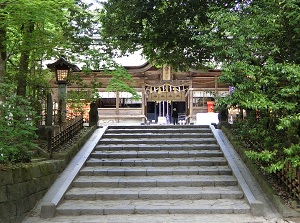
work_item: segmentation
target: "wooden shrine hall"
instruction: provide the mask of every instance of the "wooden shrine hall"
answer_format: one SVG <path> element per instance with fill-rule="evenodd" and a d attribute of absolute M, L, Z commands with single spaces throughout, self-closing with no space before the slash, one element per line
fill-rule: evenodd
<path fill-rule="evenodd" d="M 172 122 L 171 113 L 175 107 L 179 115 L 179 122 L 185 124 L 190 124 L 195 122 L 197 113 L 214 113 L 215 95 L 224 96 L 229 93 L 229 86 L 218 83 L 218 78 L 221 74 L 220 70 L 211 69 L 207 70 L 191 70 L 183 72 L 179 71 L 174 71 L 171 67 L 166 65 L 161 68 L 156 67 L 148 63 L 138 66 L 123 66 L 132 76 L 133 80 L 130 84 L 136 91 L 140 95 L 140 99 L 136 100 L 132 99 L 132 95 L 127 92 L 108 92 L 106 88 L 110 77 L 106 75 L 101 71 L 92 71 L 93 75 L 85 76 L 82 71 L 72 71 L 81 75 L 87 82 L 94 74 L 103 85 L 98 90 L 100 98 L 96 104 L 98 111 L 99 120 L 98 124 L 101 125 L 113 123 L 136 123 L 149 124 L 153 123 L 160 124 L 167 124 Z M 89 103 L 85 107 L 85 118 L 88 119 Z M 68 90 L 74 90 L 79 87 L 73 84 L 68 86 Z M 54 102 L 58 93 L 53 83 Z M 71 112 L 68 108 L 67 113 Z"/>

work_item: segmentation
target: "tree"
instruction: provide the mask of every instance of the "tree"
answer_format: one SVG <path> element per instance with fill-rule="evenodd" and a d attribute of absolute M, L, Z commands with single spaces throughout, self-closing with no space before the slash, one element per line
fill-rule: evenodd
<path fill-rule="evenodd" d="M 11 55 L 18 70 L 18 75 L 16 75 L 17 87 L 17 94 L 25 97 L 26 95 L 27 80 L 30 68 L 35 62 L 62 52 L 57 48 L 66 45 L 71 46 L 70 41 L 74 42 L 75 39 L 70 27 L 74 26 L 70 20 L 70 16 L 76 12 L 81 13 L 84 9 L 80 7 L 82 5 L 76 5 L 74 0 L 54 1 L 45 0 L 45 1 L 40 0 L 34 1 L 23 0 L 21 1 L 8 1 L 4 9 L 6 25 L 9 29 L 8 38 L 6 42 Z M 83 30 L 80 26 L 85 23 L 83 22 L 80 24 L 76 23 L 77 30 Z M 80 39 L 78 34 L 76 39 Z M 70 50 L 74 49 L 76 44 Z M 75 23 L 75 18 L 72 22 Z"/>
<path fill-rule="evenodd" d="M 0 2 L 0 15 L 1 19 L 0 28 L 0 83 L 1 95 L 3 99 L 1 105 L 0 130 L 1 134 L 4 138 L 1 139 L 1 154 L 5 157 L 6 161 L 23 161 L 15 157 L 19 154 L 22 157 L 23 152 L 35 146 L 36 130 L 36 122 L 40 117 L 42 101 L 45 100 L 46 95 L 49 90 L 49 80 L 52 74 L 43 68 L 43 61 L 52 57 L 56 57 L 64 52 L 77 52 L 85 46 L 91 44 L 91 38 L 93 26 L 89 18 L 93 18 L 92 12 L 86 10 L 88 6 L 80 1 L 70 0 L 38 0 L 34 1 L 26 0 L 6 0 Z M 9 155 L 11 153 L 16 154 L 13 157 Z"/>
<path fill-rule="evenodd" d="M 5 73 L 7 56 L 6 44 L 5 44 L 7 36 L 7 32 L 5 23 L 0 23 L 0 83 L 4 82 L 3 81 L 3 77 Z M 0 10 L 2 11 L 6 6 L 6 2 L 2 2 L 1 4 L 0 2 Z M 5 13 L 0 13 L 0 17 L 1 21 L 4 21 L 5 17 Z M 0 95 L 0 103 L 5 101 L 5 98 Z"/>
<path fill-rule="evenodd" d="M 283 167 L 284 163 L 291 161 L 295 167 L 300 165 L 299 155 L 300 151 L 299 136 L 299 101 L 300 93 L 299 82 L 300 78 L 299 73 L 300 69 L 299 62 L 299 31 L 297 24 L 300 18 L 298 14 L 300 9 L 299 4 L 294 1 L 270 1 L 266 0 L 242 5 L 234 11 L 221 9 L 212 13 L 210 17 L 218 29 L 212 36 L 218 42 L 219 50 L 215 56 L 223 63 L 223 73 L 221 81 L 235 87 L 234 93 L 224 100 L 219 100 L 220 104 L 227 104 L 247 110 L 248 114 L 238 131 L 242 137 L 253 144 L 251 151 L 247 152 L 248 156 L 261 162 L 266 171 L 275 172 Z"/>
<path fill-rule="evenodd" d="M 231 8 L 235 1 L 209 1 L 189 0 L 185 1 L 179 0 L 170 1 L 166 0 L 145 1 L 139 0 L 109 0 L 103 4 L 103 9 L 100 17 L 101 25 L 101 36 L 103 41 L 111 52 L 116 53 L 115 49 L 120 50 L 122 54 L 130 53 L 142 49 L 144 55 L 151 61 L 159 65 L 168 64 L 185 69 L 191 67 L 204 66 L 211 61 L 214 48 L 206 39 L 201 37 L 206 35 L 212 31 L 214 27 L 211 26 L 207 13 L 216 6 L 223 8 Z"/>
<path fill-rule="evenodd" d="M 80 0 L 0 0 L 0 94 L 2 98 L 0 105 L 0 131 L 2 136 L 0 145 L 3 161 L 0 156 L 0 162 L 11 161 L 11 162 L 20 161 L 16 156 L 24 154 L 22 151 L 26 151 L 35 145 L 36 132 L 37 123 L 39 123 L 42 106 L 47 94 L 50 90 L 49 81 L 52 75 L 49 70 L 45 70 L 45 60 L 61 57 L 63 55 L 74 63 L 80 63 L 86 60 L 87 64 L 84 70 L 100 69 L 100 64 L 107 59 L 103 52 L 95 49 L 93 37 L 97 23 L 97 18 L 95 13 L 89 9 L 89 5 Z M 100 85 L 95 78 L 88 86 L 82 86 L 82 88 L 87 87 L 93 92 Z M 88 100 L 93 100 L 93 95 L 91 94 Z M 90 71 L 85 73 L 90 76 Z M 12 152 L 15 156 L 9 156 Z M 81 82 L 78 78 L 76 81 Z"/>

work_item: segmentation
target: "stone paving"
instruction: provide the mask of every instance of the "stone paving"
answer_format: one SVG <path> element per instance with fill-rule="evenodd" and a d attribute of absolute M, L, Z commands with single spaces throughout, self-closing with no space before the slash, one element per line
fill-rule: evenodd
<path fill-rule="evenodd" d="M 234 151 L 230 143 L 220 130 L 215 131 L 228 149 L 230 155 L 237 165 L 255 197 L 263 203 L 263 216 L 253 216 L 249 211 L 249 205 L 243 200 L 244 195 L 238 186 L 230 168 L 226 164 L 227 162 L 210 139 L 188 139 L 182 140 L 190 145 L 188 151 L 183 144 L 171 144 L 172 150 L 168 149 L 163 142 L 163 137 L 156 139 L 156 143 L 149 145 L 144 144 L 145 139 L 125 140 L 131 134 L 122 134 L 123 141 L 131 141 L 127 144 L 118 139 L 113 139 L 114 130 L 104 141 L 95 144 L 97 136 L 94 136 L 93 142 L 87 142 L 87 147 L 93 146 L 97 149 L 91 153 L 90 160 L 84 152 L 77 154 L 82 158 L 73 158 L 77 161 L 84 157 L 86 165 L 81 167 L 79 175 L 74 176 L 72 187 L 66 185 L 64 199 L 56 209 L 56 217 L 45 219 L 40 217 L 42 203 L 50 200 L 61 185 L 57 182 L 49 192 L 23 223 L 52 222 L 60 223 L 73 222 L 84 222 L 89 223 L 94 222 L 127 223 L 131 222 L 178 223 L 222 222 L 227 223 L 239 222 L 243 223 L 274 222 L 300 222 L 296 219 L 288 220 L 283 220 L 266 198 L 252 176 Z M 194 144 L 210 142 L 200 149 Z M 70 181 L 63 173 L 59 181 Z M 79 164 L 75 162 L 70 164 L 69 170 Z M 172 141 L 181 142 L 173 139 L 179 136 L 173 135 Z M 190 138 L 194 133 L 187 134 Z M 148 133 L 146 138 L 152 138 Z M 185 131 L 181 128 L 180 133 Z M 105 130 L 99 132 L 103 134 Z"/>

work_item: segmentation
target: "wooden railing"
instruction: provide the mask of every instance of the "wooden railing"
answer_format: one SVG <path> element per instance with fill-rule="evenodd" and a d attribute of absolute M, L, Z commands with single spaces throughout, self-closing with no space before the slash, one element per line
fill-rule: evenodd
<path fill-rule="evenodd" d="M 65 124 L 60 126 L 59 130 L 57 133 L 53 133 L 51 130 L 49 137 L 52 140 L 48 140 L 48 150 L 50 153 L 51 158 L 53 153 L 53 152 L 58 149 L 58 147 L 69 141 L 71 139 L 83 128 L 83 124 L 84 122 L 82 114 L 81 116 L 75 117 L 74 119 L 70 120 L 68 120 Z"/>
<path fill-rule="evenodd" d="M 293 198 L 294 199 L 300 201 L 300 172 L 299 168 L 292 167 L 291 163 L 287 163 L 282 171 L 277 172 L 277 176 L 282 184 L 283 184 L 285 189 Z"/>
<path fill-rule="evenodd" d="M 286 163 L 283 169 L 276 172 L 275 176 L 277 181 L 281 184 L 283 188 L 290 196 L 291 197 L 299 202 L 300 200 L 300 172 L 299 168 L 297 168 L 293 167 L 291 163 L 289 162 L 287 163 Z M 246 140 L 245 143 L 249 145 L 253 148 L 256 147 L 261 147 L 263 146 L 250 140 Z"/>
<path fill-rule="evenodd" d="M 299 167 L 293 167 L 291 163 L 287 162 L 282 170 L 279 170 L 273 175 L 275 179 L 280 185 L 282 189 L 283 190 L 293 199 L 299 202 L 300 204 L 300 171 Z M 237 138 L 243 145 L 246 148 L 256 148 L 262 147 L 264 146 L 258 144 L 258 143 L 251 140 L 246 140 L 241 138 Z M 230 125 L 228 122 L 225 127 L 230 130 L 232 134 L 237 135 L 235 132 L 236 128 L 235 125 Z M 284 161 L 284 156 L 282 159 L 283 163 Z"/>

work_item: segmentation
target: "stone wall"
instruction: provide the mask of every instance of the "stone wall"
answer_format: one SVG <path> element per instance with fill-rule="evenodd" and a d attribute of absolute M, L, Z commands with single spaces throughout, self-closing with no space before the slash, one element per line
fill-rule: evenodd
<path fill-rule="evenodd" d="M 53 160 L 49 161 L 45 161 L 36 163 L 25 164 L 12 168 L 8 168 L 0 171 L 0 223 L 20 223 L 25 218 L 28 213 L 45 194 L 49 188 L 55 181 L 59 173 L 61 173 L 65 167 L 65 162 L 61 160 Z"/>
<path fill-rule="evenodd" d="M 77 141 L 72 143 L 72 146 L 66 151 L 53 155 L 54 160 L 41 161 L 9 167 L 5 169 L 0 169 L 0 223 L 21 223 L 24 219 L 35 206 L 39 200 L 43 198 L 43 197 L 62 171 L 64 170 L 67 165 L 81 148 L 98 126 L 93 126 L 88 128 L 84 133 Z"/>

